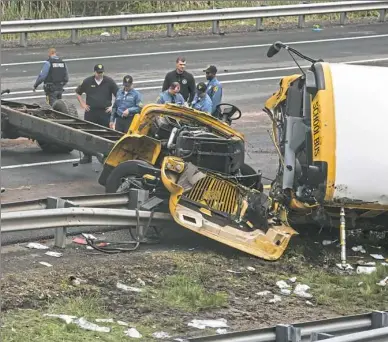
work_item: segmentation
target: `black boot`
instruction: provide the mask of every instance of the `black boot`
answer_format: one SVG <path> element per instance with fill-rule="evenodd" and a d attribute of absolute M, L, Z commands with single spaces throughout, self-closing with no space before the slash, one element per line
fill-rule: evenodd
<path fill-rule="evenodd" d="M 83 164 L 92 163 L 92 156 L 90 155 L 84 155 L 82 159 L 80 160 L 80 164 Z"/>

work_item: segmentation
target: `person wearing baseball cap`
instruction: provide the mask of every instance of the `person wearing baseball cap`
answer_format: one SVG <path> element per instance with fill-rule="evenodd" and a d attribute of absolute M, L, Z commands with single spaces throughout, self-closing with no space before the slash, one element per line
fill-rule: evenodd
<path fill-rule="evenodd" d="M 185 104 L 185 100 L 181 93 L 180 92 L 180 83 L 178 82 L 173 82 L 166 91 L 163 91 L 158 97 L 156 101 L 157 104 L 161 104 L 170 103 L 179 105 L 183 105 Z"/>
<path fill-rule="evenodd" d="M 87 77 L 82 82 L 75 90 L 77 98 L 81 106 L 81 108 L 85 110 L 84 120 L 92 122 L 105 127 L 109 128 L 112 109 L 112 101 L 114 96 L 116 96 L 118 89 L 116 82 L 110 77 L 105 75 L 105 70 L 103 64 L 98 64 L 94 66 L 94 75 Z M 81 164 L 90 163 L 92 162 L 92 155 L 84 155 L 80 162 Z M 83 92 L 87 95 L 85 102 L 82 97 Z"/>
<path fill-rule="evenodd" d="M 191 107 L 199 111 L 205 112 L 209 114 L 213 113 L 212 112 L 212 102 L 209 96 L 206 91 L 207 91 L 207 87 L 205 83 L 201 82 L 197 84 L 196 89 L 196 94 L 191 105 Z"/>
<path fill-rule="evenodd" d="M 221 103 L 223 90 L 221 84 L 216 77 L 217 71 L 217 67 L 213 65 L 209 65 L 205 70 L 203 70 L 206 74 L 206 79 L 208 80 L 207 87 L 207 93 L 212 101 L 212 115 L 218 117 L 218 113 L 216 113 L 216 107 Z"/>
<path fill-rule="evenodd" d="M 110 128 L 114 128 L 120 132 L 127 133 L 132 122 L 134 116 L 140 113 L 143 107 L 143 97 L 141 93 L 137 90 L 133 88 L 133 79 L 131 75 L 126 75 L 123 79 L 123 88 L 118 90 L 115 101 L 112 108 L 112 112 L 110 120 Z"/>

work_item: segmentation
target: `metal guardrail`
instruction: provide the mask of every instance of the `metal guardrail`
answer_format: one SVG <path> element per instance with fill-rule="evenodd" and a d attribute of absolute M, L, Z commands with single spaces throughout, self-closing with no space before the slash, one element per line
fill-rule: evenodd
<path fill-rule="evenodd" d="M 208 336 L 188 339 L 188 341 L 215 342 L 297 342 L 318 341 L 323 340 L 333 342 L 369 342 L 388 341 L 388 312 L 384 311 L 375 311 L 371 313 L 351 316 L 347 316 L 317 321 L 307 322 L 288 325 L 278 325 L 273 327 L 239 332 L 229 333 L 221 335 Z"/>
<path fill-rule="evenodd" d="M 172 36 L 174 24 L 191 23 L 213 21 L 213 27 L 212 32 L 215 34 L 219 33 L 219 28 L 220 21 L 231 20 L 252 19 L 256 19 L 256 29 L 261 31 L 263 23 L 263 18 L 291 16 L 299 16 L 298 28 L 304 27 L 305 15 L 311 15 L 335 13 L 341 13 L 340 20 L 341 24 L 345 24 L 347 12 L 378 10 L 380 11 L 379 21 L 384 21 L 388 5 L 388 1 L 370 1 L 343 1 L 322 3 L 276 6 L 246 7 L 188 11 L 160 13 L 132 14 L 125 14 L 110 16 L 76 17 L 55 19 L 31 20 L 3 21 L 1 25 L 2 34 L 20 34 L 20 42 L 22 46 L 27 46 L 27 34 L 34 32 L 68 30 L 72 30 L 71 39 L 75 43 L 78 39 L 78 30 L 85 29 L 105 28 L 114 27 L 121 27 L 120 39 L 125 39 L 127 35 L 127 27 L 150 25 L 167 25 L 167 36 Z"/>

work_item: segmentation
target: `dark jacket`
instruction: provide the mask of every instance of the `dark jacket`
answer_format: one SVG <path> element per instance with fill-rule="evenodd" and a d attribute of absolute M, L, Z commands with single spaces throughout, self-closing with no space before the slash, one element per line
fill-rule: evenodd
<path fill-rule="evenodd" d="M 168 89 L 170 85 L 174 82 L 179 82 L 180 86 L 180 93 L 184 98 L 187 102 L 191 103 L 195 95 L 196 91 L 196 85 L 194 77 L 191 73 L 185 71 L 181 74 L 177 73 L 178 72 L 175 70 L 167 73 L 163 84 L 162 91 L 164 91 Z"/>

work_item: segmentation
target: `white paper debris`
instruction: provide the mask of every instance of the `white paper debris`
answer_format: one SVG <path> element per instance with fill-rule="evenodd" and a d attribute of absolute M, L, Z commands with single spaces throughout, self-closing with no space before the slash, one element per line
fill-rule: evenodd
<path fill-rule="evenodd" d="M 312 302 L 308 301 L 305 302 L 305 303 L 310 306 L 314 306 L 314 304 Z"/>
<path fill-rule="evenodd" d="M 334 241 L 328 240 L 324 240 L 322 241 L 322 245 L 326 246 L 329 245 L 330 245 L 337 241 L 338 240 L 332 240 Z"/>
<path fill-rule="evenodd" d="M 136 328 L 131 328 L 124 332 L 125 335 L 132 338 L 142 338 L 142 335 L 138 332 Z"/>
<path fill-rule="evenodd" d="M 297 296 L 304 298 L 312 298 L 313 296 L 309 293 L 305 292 L 307 291 L 311 288 L 307 285 L 303 284 L 298 284 L 295 289 L 294 292 Z"/>
<path fill-rule="evenodd" d="M 146 284 L 142 279 L 138 278 L 137 281 L 140 285 L 145 286 Z"/>
<path fill-rule="evenodd" d="M 274 303 L 279 302 L 281 301 L 281 297 L 277 295 L 274 295 L 274 298 L 269 300 L 269 303 Z"/>
<path fill-rule="evenodd" d="M 291 290 L 289 289 L 281 289 L 281 293 L 284 295 L 290 295 L 291 294 Z"/>
<path fill-rule="evenodd" d="M 110 35 L 110 33 L 108 32 L 103 32 L 99 35 L 102 36 L 104 36 L 109 37 Z"/>
<path fill-rule="evenodd" d="M 39 262 L 39 264 L 49 267 L 52 267 L 52 265 L 46 262 Z"/>
<path fill-rule="evenodd" d="M 128 326 L 128 323 L 123 321 L 117 321 L 117 324 L 121 326 Z"/>
<path fill-rule="evenodd" d="M 359 274 L 370 274 L 376 271 L 376 267 L 359 266 L 358 266 L 356 271 L 358 275 Z"/>
<path fill-rule="evenodd" d="M 289 281 L 293 283 L 295 283 L 297 279 L 297 277 L 293 277 L 288 279 L 290 280 Z"/>
<path fill-rule="evenodd" d="M 58 318 L 63 320 L 68 324 L 73 323 L 71 322 L 75 321 L 73 320 L 78 318 L 75 316 L 66 315 L 62 314 L 45 314 L 42 316 L 49 317 L 53 317 Z"/>
<path fill-rule="evenodd" d="M 27 248 L 36 249 L 49 249 L 49 247 L 45 245 L 37 243 L 31 242 L 26 245 Z"/>
<path fill-rule="evenodd" d="M 289 285 L 284 281 L 282 280 L 279 281 L 277 281 L 276 284 L 280 289 L 287 288 L 288 288 L 291 286 Z"/>
<path fill-rule="evenodd" d="M 358 286 L 360 286 L 365 282 L 360 282 L 359 281 Z"/>
<path fill-rule="evenodd" d="M 82 233 L 83 237 L 87 238 L 85 239 L 95 240 L 97 239 L 94 235 L 85 233 Z"/>
<path fill-rule="evenodd" d="M 358 245 L 360 246 L 356 246 L 352 247 L 352 250 L 356 252 L 360 252 L 365 254 L 366 252 L 366 250 L 362 247 L 364 246 Z"/>
<path fill-rule="evenodd" d="M 380 254 L 370 254 L 370 256 L 371 256 L 375 259 L 379 260 L 383 260 L 385 259 L 384 256 L 383 256 Z"/>
<path fill-rule="evenodd" d="M 253 271 L 251 272 L 255 271 L 255 268 L 248 266 L 250 267 L 247 267 L 248 272 L 249 271 Z"/>
<path fill-rule="evenodd" d="M 351 270 L 354 268 L 349 264 L 343 264 L 345 265 L 340 264 L 336 264 L 337 267 L 342 270 Z"/>
<path fill-rule="evenodd" d="M 226 319 L 224 319 L 220 318 L 222 319 L 210 320 L 197 320 L 195 319 L 188 323 L 188 326 L 194 327 L 200 329 L 205 329 L 206 327 L 213 328 L 226 328 L 228 327 Z"/>
<path fill-rule="evenodd" d="M 111 328 L 109 327 L 102 327 L 95 324 L 87 321 L 85 318 L 82 317 L 78 319 L 73 321 L 73 323 L 77 325 L 81 328 L 86 330 L 100 332 L 107 332 L 107 333 L 111 331 Z"/>
<path fill-rule="evenodd" d="M 46 255 L 56 257 L 58 258 L 63 256 L 63 254 L 58 252 L 49 251 L 45 253 Z"/>
<path fill-rule="evenodd" d="M 375 283 L 380 286 L 384 286 L 384 287 L 388 285 L 388 277 L 385 278 L 378 283 Z"/>
<path fill-rule="evenodd" d="M 165 339 L 170 338 L 170 335 L 168 333 L 164 332 L 156 332 L 152 334 L 153 337 L 159 339 Z"/>
<path fill-rule="evenodd" d="M 118 282 L 116 285 L 117 288 L 120 289 L 124 290 L 125 291 L 138 292 L 142 292 L 142 290 L 138 288 L 129 286 L 126 285 Z"/>
<path fill-rule="evenodd" d="M 227 329 L 220 328 L 216 330 L 216 333 L 221 335 L 222 334 L 226 334 L 227 333 Z"/>
<path fill-rule="evenodd" d="M 271 294 L 272 294 L 272 292 L 267 290 L 263 291 L 256 293 L 256 295 L 261 296 L 265 296 Z"/>
<path fill-rule="evenodd" d="M 114 320 L 111 318 L 107 318 L 109 319 L 96 319 L 94 320 L 98 323 L 114 323 Z"/>
<path fill-rule="evenodd" d="M 228 269 L 227 272 L 236 274 L 240 274 L 244 272 L 242 272 L 236 271 Z"/>

